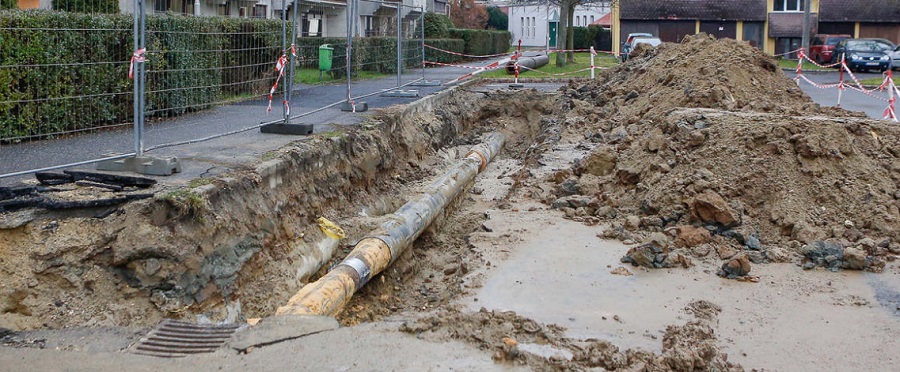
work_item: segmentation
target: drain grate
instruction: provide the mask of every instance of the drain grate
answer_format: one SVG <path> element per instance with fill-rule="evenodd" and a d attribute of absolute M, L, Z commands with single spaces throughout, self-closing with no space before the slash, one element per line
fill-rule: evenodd
<path fill-rule="evenodd" d="M 240 326 L 232 324 L 217 325 L 211 324 L 195 324 L 166 319 L 131 348 L 132 353 L 151 356 L 172 358 L 177 357 L 182 357 L 193 354 L 212 352 L 226 343 Z"/>

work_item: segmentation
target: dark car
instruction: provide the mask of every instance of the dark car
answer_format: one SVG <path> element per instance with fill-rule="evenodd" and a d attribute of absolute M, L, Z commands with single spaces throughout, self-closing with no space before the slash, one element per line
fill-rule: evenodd
<path fill-rule="evenodd" d="M 835 47 L 834 52 L 834 56 L 839 59 L 843 56 L 848 66 L 851 70 L 860 71 L 875 70 L 884 71 L 890 68 L 891 64 L 891 58 L 885 51 L 885 46 L 878 42 L 872 40 L 854 39 L 847 39 L 839 42 Z"/>
<path fill-rule="evenodd" d="M 820 64 L 833 63 L 833 52 L 834 48 L 840 41 L 851 38 L 851 36 L 846 34 L 817 34 L 810 43 L 809 52 L 809 58 Z"/>

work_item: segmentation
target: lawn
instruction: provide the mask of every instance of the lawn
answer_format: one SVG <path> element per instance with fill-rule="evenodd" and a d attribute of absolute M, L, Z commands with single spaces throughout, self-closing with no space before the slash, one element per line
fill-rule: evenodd
<path fill-rule="evenodd" d="M 807 71 L 827 71 L 836 70 L 836 68 L 821 68 L 817 66 L 806 60 L 805 59 L 802 66 L 802 70 Z M 796 69 L 797 65 L 797 60 L 782 59 L 778 59 L 778 63 L 779 67 L 783 68 Z"/>
<path fill-rule="evenodd" d="M 882 76 L 877 78 L 872 78 L 860 80 L 861 84 L 867 86 L 880 86 L 884 80 Z M 899 84 L 898 83 L 898 79 L 900 79 L 900 77 L 894 77 L 893 80 L 895 85 Z"/>
<path fill-rule="evenodd" d="M 568 74 L 563 76 L 551 75 L 575 71 L 590 67 L 590 52 L 579 53 L 575 53 L 575 63 L 570 63 L 561 68 L 555 65 L 556 52 L 549 54 L 550 59 L 550 63 L 538 69 L 539 72 L 531 71 L 520 69 L 520 77 L 529 78 L 549 78 L 572 77 L 590 77 L 590 71 L 584 71 L 572 74 Z M 615 57 L 603 54 L 599 54 L 595 59 L 595 63 L 597 67 L 606 68 L 612 67 L 618 63 Z M 506 74 L 505 69 L 498 69 L 491 71 L 487 71 L 478 75 L 479 77 L 490 78 L 508 78 L 514 76 Z"/>
<path fill-rule="evenodd" d="M 318 69 L 310 68 L 296 69 L 294 79 L 295 83 L 312 84 L 326 84 L 346 81 L 346 77 L 334 78 L 327 73 L 323 73 L 320 81 L 320 77 Z M 357 71 L 352 80 L 354 81 L 363 80 L 387 76 L 389 75 L 381 73 L 369 71 Z"/>

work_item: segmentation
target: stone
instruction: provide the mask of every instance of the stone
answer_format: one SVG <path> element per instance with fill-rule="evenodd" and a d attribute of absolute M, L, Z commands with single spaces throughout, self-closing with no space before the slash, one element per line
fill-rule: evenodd
<path fill-rule="evenodd" d="M 715 248 L 720 259 L 729 259 L 733 257 L 739 253 L 736 249 L 727 244 L 718 244 Z"/>
<path fill-rule="evenodd" d="M 650 235 L 648 239 L 649 243 L 654 245 L 658 247 L 664 248 L 664 249 L 669 247 L 669 240 L 667 236 L 663 233 L 659 232 L 655 232 Z"/>
<path fill-rule="evenodd" d="M 624 168 L 617 170 L 616 175 L 617 179 L 624 185 L 637 185 L 640 181 L 640 172 L 637 170 Z"/>
<path fill-rule="evenodd" d="M 746 251 L 745 253 L 750 261 L 755 264 L 759 264 L 764 263 L 766 262 L 766 258 L 764 253 L 759 251 L 754 251 L 750 250 L 752 251 Z"/>
<path fill-rule="evenodd" d="M 696 196 L 692 202 L 691 206 L 695 216 L 701 221 L 707 223 L 715 223 L 723 226 L 730 227 L 735 226 L 740 224 L 740 215 L 730 207 L 722 197 L 714 191 L 710 190 L 706 191 Z"/>
<path fill-rule="evenodd" d="M 628 132 L 624 126 L 620 126 L 613 129 L 612 130 L 608 138 L 608 143 L 613 144 L 621 142 L 628 138 Z"/>
<path fill-rule="evenodd" d="M 675 246 L 680 247 L 689 248 L 710 242 L 711 236 L 710 232 L 704 228 L 687 225 L 676 226 L 676 233 Z"/>
<path fill-rule="evenodd" d="M 825 235 L 823 231 L 819 229 L 814 227 L 803 221 L 794 224 L 791 234 L 792 238 L 803 243 L 809 243 L 821 240 L 825 238 Z"/>
<path fill-rule="evenodd" d="M 752 235 L 747 238 L 745 242 L 745 246 L 749 249 L 754 250 L 759 250 L 761 246 L 759 239 L 757 236 Z"/>
<path fill-rule="evenodd" d="M 750 259 L 744 254 L 740 254 L 727 262 L 723 265 L 719 274 L 721 276 L 729 278 L 736 278 L 744 276 L 750 273 L 751 269 Z"/>
<path fill-rule="evenodd" d="M 783 263 L 791 261 L 791 255 L 788 251 L 783 248 L 777 247 L 768 247 L 764 252 L 765 256 L 768 260 L 772 262 Z"/>
<path fill-rule="evenodd" d="M 840 260 L 843 256 L 844 248 L 842 244 L 834 240 L 828 240 L 826 241 L 814 241 L 802 247 L 801 252 L 805 257 L 813 261 L 820 259 L 823 259 L 829 256 L 833 256 Z"/>
<path fill-rule="evenodd" d="M 628 230 L 635 230 L 639 228 L 641 220 L 639 216 L 633 215 L 629 215 L 631 216 L 626 217 L 625 224 L 625 228 Z"/>
<path fill-rule="evenodd" d="M 610 271 L 610 274 L 616 275 L 627 276 L 631 276 L 634 274 L 625 268 L 620 266 Z"/>
<path fill-rule="evenodd" d="M 657 128 L 653 132 L 647 140 L 646 143 L 646 149 L 651 152 L 657 152 L 668 147 L 668 142 L 666 138 L 663 134 L 661 130 Z"/>
<path fill-rule="evenodd" d="M 705 257 L 711 253 L 712 251 L 712 246 L 709 244 L 702 244 L 692 248 L 692 251 L 695 256 L 700 257 Z"/>
<path fill-rule="evenodd" d="M 866 252 L 860 249 L 849 247 L 844 248 L 843 255 L 843 262 L 842 267 L 845 269 L 858 270 L 862 270 L 866 269 L 867 265 L 867 259 Z"/>
<path fill-rule="evenodd" d="M 660 252 L 656 250 L 649 244 L 645 244 L 629 249 L 627 253 L 622 257 L 621 262 L 624 263 L 630 263 L 634 266 L 646 267 L 653 268 L 656 256 Z"/>
<path fill-rule="evenodd" d="M 558 184 L 556 190 L 556 195 L 563 197 L 567 196 L 576 195 L 580 193 L 578 187 L 578 183 L 577 179 L 573 178 L 569 178 Z"/>
<path fill-rule="evenodd" d="M 596 176 L 602 176 L 610 174 L 616 167 L 617 157 L 615 150 L 609 147 L 598 147 L 586 158 L 582 161 L 581 166 L 583 169 L 583 173 L 587 173 Z"/>
<path fill-rule="evenodd" d="M 684 268 L 688 268 L 692 266 L 690 258 L 682 254 L 674 252 L 666 255 L 666 256 L 662 261 L 661 266 L 667 268 L 676 267 L 680 266 Z"/>

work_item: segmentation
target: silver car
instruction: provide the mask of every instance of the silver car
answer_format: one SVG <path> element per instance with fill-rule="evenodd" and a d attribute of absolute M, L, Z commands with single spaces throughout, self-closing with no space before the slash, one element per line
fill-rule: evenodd
<path fill-rule="evenodd" d="M 900 45 L 898 45 L 893 51 L 887 52 L 890 54 L 891 58 L 892 65 L 892 69 L 896 70 L 900 70 Z"/>

